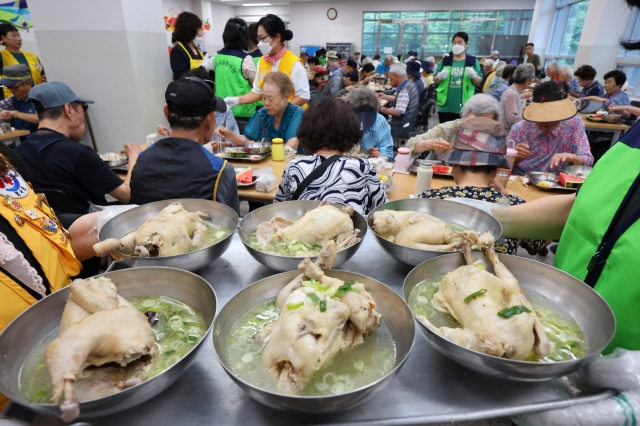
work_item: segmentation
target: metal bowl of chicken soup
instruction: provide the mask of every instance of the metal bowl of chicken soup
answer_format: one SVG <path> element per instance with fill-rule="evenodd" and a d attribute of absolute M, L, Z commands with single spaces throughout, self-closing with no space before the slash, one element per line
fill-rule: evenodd
<path fill-rule="evenodd" d="M 605 300 L 590 287 L 573 276 L 546 264 L 511 255 L 497 254 L 498 261 L 503 265 L 495 268 L 482 252 L 473 252 L 472 257 L 476 264 L 468 265 L 462 253 L 451 254 L 428 260 L 412 270 L 404 281 L 403 293 L 416 319 L 420 332 L 442 355 L 469 369 L 494 377 L 513 381 L 534 382 L 545 381 L 569 374 L 593 362 L 607 346 L 613 337 L 616 329 L 615 317 Z M 527 303 L 531 310 L 522 309 Z"/>
<path fill-rule="evenodd" d="M 88 280 L 101 283 L 108 278 L 117 290 L 118 294 L 141 312 L 135 312 L 147 326 L 149 314 L 157 313 L 159 321 L 152 324 L 151 346 L 158 344 L 154 358 L 148 359 L 150 367 L 141 383 L 116 381 L 130 376 L 121 377 L 138 361 L 130 361 L 126 369 L 112 362 L 99 367 L 85 367 L 81 357 L 79 364 L 75 357 L 84 352 L 88 364 L 91 357 L 95 360 L 98 352 L 109 361 L 116 360 L 107 357 L 116 356 L 118 352 L 110 352 L 110 347 L 103 345 L 107 341 L 130 354 L 127 346 L 127 335 L 139 333 L 138 328 L 129 333 L 127 326 L 133 327 L 132 323 L 116 328 L 100 326 L 115 318 L 102 316 L 99 322 L 88 322 L 84 319 L 68 328 L 76 337 L 61 354 L 73 355 L 68 358 L 54 357 L 52 367 L 59 372 L 58 366 L 77 366 L 82 373 L 75 375 L 75 381 L 69 383 L 79 401 L 79 419 L 110 415 L 136 406 L 154 397 L 169 387 L 185 373 L 205 345 L 204 341 L 210 333 L 217 307 L 216 294 L 207 281 L 191 272 L 167 267 L 145 267 L 124 269 L 103 274 Z M 45 355 L 45 351 L 58 335 L 65 308 L 72 292 L 70 287 L 66 287 L 37 302 L 12 321 L 0 335 L 0 392 L 14 402 L 40 413 L 55 416 L 61 416 L 61 406 L 51 403 L 53 388 L 48 366 L 50 361 Z M 65 387 L 65 391 L 59 401 L 65 401 L 71 388 Z M 87 316 L 103 315 L 104 311 Z M 123 311 L 122 303 L 116 311 Z M 86 306 L 78 301 L 78 306 Z"/>
<path fill-rule="evenodd" d="M 277 298 L 289 283 L 301 275 L 299 271 L 280 273 L 253 283 L 233 296 L 220 311 L 214 323 L 213 341 L 214 349 L 222 367 L 241 389 L 258 402 L 280 410 L 320 414 L 343 411 L 362 403 L 380 392 L 397 374 L 412 350 L 415 333 L 415 325 L 409 308 L 399 295 L 382 283 L 366 276 L 339 270 L 323 270 L 327 278 L 340 280 L 350 287 L 355 286 L 347 293 L 354 298 L 371 297 L 375 302 L 375 310 L 368 310 L 369 314 L 382 315 L 378 325 L 367 333 L 359 344 L 346 345 L 345 341 L 351 336 L 346 330 L 352 330 L 352 315 L 347 322 L 339 314 L 338 292 L 329 300 L 321 290 L 320 284 L 303 282 L 301 290 L 313 288 L 313 292 L 326 302 L 325 311 L 308 294 L 309 306 L 296 307 L 293 292 L 279 311 L 277 307 Z M 299 325 L 298 310 L 305 310 L 308 320 L 317 319 L 322 327 L 314 327 L 310 321 Z M 301 387 L 289 379 L 299 377 Z M 286 342 L 286 330 L 291 330 L 290 339 Z M 361 282 L 365 287 L 357 289 Z"/>
<path fill-rule="evenodd" d="M 128 237 L 135 237 L 135 243 L 131 242 L 126 249 L 112 246 L 102 253 L 109 252 L 113 259 L 131 267 L 146 266 L 168 266 L 193 271 L 198 270 L 218 259 L 228 249 L 239 220 L 235 211 L 226 205 L 211 200 L 195 199 L 177 199 L 160 201 L 139 206 L 115 216 L 104 225 L 99 234 L 100 244 L 104 244 L 106 240 L 116 243 L 113 239 L 123 241 Z M 202 228 L 200 235 L 196 238 L 197 228 Z M 172 211 L 170 205 L 180 204 Z M 201 212 L 199 215 L 187 214 Z"/>
<path fill-rule="evenodd" d="M 489 214 L 475 207 L 445 200 L 416 198 L 394 201 L 384 204 L 371 211 L 368 216 L 367 222 L 380 245 L 387 254 L 399 262 L 412 266 L 416 266 L 426 260 L 451 253 L 460 249 L 454 246 L 460 242 L 460 234 L 468 230 L 473 231 L 479 235 L 489 231 L 497 241 L 502 236 L 502 227 L 499 221 Z"/>
<path fill-rule="evenodd" d="M 245 215 L 238 226 L 240 239 L 251 256 L 263 265 L 271 269 L 282 272 L 296 270 L 300 261 L 306 257 L 317 258 L 317 253 L 324 242 L 329 239 L 334 239 L 338 244 L 337 257 L 332 267 L 337 267 L 351 258 L 360 247 L 367 231 L 366 219 L 359 213 L 339 204 L 322 205 L 321 201 L 300 200 L 269 204 Z"/>

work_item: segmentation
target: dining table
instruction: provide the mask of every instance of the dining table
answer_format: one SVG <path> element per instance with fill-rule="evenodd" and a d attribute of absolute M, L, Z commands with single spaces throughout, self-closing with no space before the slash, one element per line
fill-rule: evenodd
<path fill-rule="evenodd" d="M 594 131 L 607 132 L 613 133 L 611 144 L 612 147 L 619 140 L 621 132 L 628 130 L 630 126 L 622 123 L 610 123 L 603 121 L 595 121 L 591 119 L 587 118 L 586 114 L 578 113 L 578 115 L 582 120 L 585 126 L 585 130 L 589 131 L 590 130 Z"/>
<path fill-rule="evenodd" d="M 13 131 L 0 134 L 0 140 L 7 144 L 15 143 L 16 147 L 20 142 L 20 137 L 27 136 L 31 133 L 27 130 L 13 130 Z"/>

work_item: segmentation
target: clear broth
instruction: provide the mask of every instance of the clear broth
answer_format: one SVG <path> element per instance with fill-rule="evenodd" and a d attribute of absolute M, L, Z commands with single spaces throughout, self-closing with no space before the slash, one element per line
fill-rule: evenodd
<path fill-rule="evenodd" d="M 198 343 L 206 333 L 206 325 L 201 314 L 185 303 L 175 299 L 161 296 L 145 296 L 128 299 L 140 312 L 154 311 L 158 313 L 159 321 L 152 326 L 158 348 L 158 355 L 152 364 L 148 379 L 160 374 L 188 354 Z M 26 400 L 36 403 L 46 404 L 50 403 L 53 388 L 50 375 L 45 363 L 45 352 L 50 343 L 58 336 L 58 327 L 41 340 L 28 355 L 21 369 L 19 379 L 21 393 Z"/>
<path fill-rule="evenodd" d="M 299 395 L 308 396 L 320 396 L 344 393 L 367 385 L 383 377 L 396 366 L 396 348 L 391 333 L 383 320 L 374 332 L 365 336 L 364 343 L 339 352 L 315 374 L 308 379 Z M 227 365 L 234 374 L 246 382 L 265 390 L 277 392 L 277 380 L 263 364 L 262 355 L 264 344 L 253 341 L 252 337 L 261 332 L 266 325 L 276 322 L 279 316 L 279 311 L 275 306 L 275 298 L 258 304 L 242 316 L 233 326 L 227 339 L 225 350 Z"/>
<path fill-rule="evenodd" d="M 548 338 L 551 344 L 551 350 L 547 356 L 539 358 L 534 352 L 525 360 L 535 362 L 556 362 L 577 359 L 586 356 L 588 348 L 586 337 L 576 322 L 567 315 L 565 315 L 556 308 L 548 308 L 548 303 L 544 304 L 527 296 L 527 297 L 543 325 Z M 441 274 L 432 277 L 418 284 L 412 291 L 409 297 L 408 304 L 414 315 L 424 315 L 436 327 L 445 327 L 458 328 L 462 326 L 449 314 L 438 311 L 433 307 L 431 300 L 440 287 L 441 281 L 445 274 Z"/>

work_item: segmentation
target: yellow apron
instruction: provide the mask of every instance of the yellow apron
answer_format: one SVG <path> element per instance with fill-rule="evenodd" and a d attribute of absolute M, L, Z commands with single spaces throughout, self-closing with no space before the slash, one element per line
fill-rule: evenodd
<path fill-rule="evenodd" d="M 190 51 L 180 42 L 178 42 L 178 44 L 187 54 L 189 58 L 190 62 L 190 70 L 196 69 L 202 65 L 203 59 L 196 59 L 192 58 L 192 55 Z M 196 49 L 201 57 L 203 57 L 203 55 L 201 51 L 196 47 Z"/>
<path fill-rule="evenodd" d="M 44 200 L 44 196 L 38 196 L 22 177 L 13 171 L 11 177 L 3 177 L 0 186 L 0 215 L 6 219 L 29 248 L 41 267 L 46 279 L 51 284 L 51 292 L 56 291 L 70 284 L 70 277 L 78 275 L 82 267 L 81 263 L 76 259 L 71 247 L 70 238 Z M 0 272 L 0 332 L 19 314 L 37 301 L 34 297 L 4 273 Z"/>
<path fill-rule="evenodd" d="M 31 71 L 31 74 L 35 84 L 38 85 L 42 83 L 42 76 L 43 68 L 37 56 L 31 52 L 21 51 L 27 61 Z M 3 67 L 6 66 L 19 64 L 19 63 L 12 53 L 5 49 L 0 51 L 0 55 L 2 58 Z M 7 88 L 4 88 L 4 93 L 5 99 L 13 95 Z"/>
<path fill-rule="evenodd" d="M 299 62 L 304 65 L 303 61 L 289 50 L 287 50 L 280 61 L 278 71 L 285 73 L 292 80 L 292 75 L 293 67 L 296 62 Z M 268 74 L 272 72 L 272 65 L 263 58 L 265 57 L 261 57 L 258 63 L 258 77 L 259 75 L 258 87 L 262 90 L 264 82 L 264 77 Z M 291 102 L 295 96 L 295 87 L 292 81 L 292 89 L 287 100 Z M 306 110 L 309 104 L 305 103 L 301 107 Z"/>

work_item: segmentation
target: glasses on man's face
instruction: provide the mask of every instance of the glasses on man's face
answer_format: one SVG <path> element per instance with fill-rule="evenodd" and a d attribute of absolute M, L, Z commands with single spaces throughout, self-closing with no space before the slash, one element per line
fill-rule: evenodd
<path fill-rule="evenodd" d="M 17 90 L 23 85 L 26 83 L 24 82 L 22 82 L 18 84 L 7 88 L 12 92 L 15 92 Z"/>

